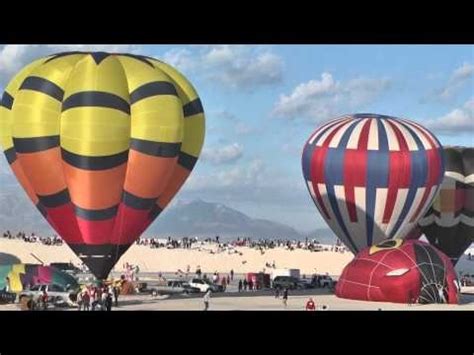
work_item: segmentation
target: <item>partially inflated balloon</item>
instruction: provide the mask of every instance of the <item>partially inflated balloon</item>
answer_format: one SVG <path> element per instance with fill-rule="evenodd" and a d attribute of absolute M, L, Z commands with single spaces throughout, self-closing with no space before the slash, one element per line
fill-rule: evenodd
<path fill-rule="evenodd" d="M 105 278 L 119 258 L 164 209 L 186 180 L 198 159 L 204 140 L 205 120 L 201 101 L 191 84 L 172 67 L 153 58 L 128 54 L 67 52 L 40 59 L 21 70 L 9 83 L 3 95 L 0 108 L 0 138 L 7 159 L 18 180 L 42 214 L 58 233 L 89 267 L 96 277 Z"/>
<path fill-rule="evenodd" d="M 419 222 L 419 227 L 429 241 L 433 245 L 450 257 L 455 265 L 464 252 L 474 241 L 474 148 L 460 147 L 445 147 L 444 152 L 446 169 L 441 187 L 431 207 L 423 218 Z"/>
<path fill-rule="evenodd" d="M 444 170 L 441 144 L 427 129 L 412 121 L 374 114 L 356 114 L 341 117 L 324 124 L 311 135 L 304 148 L 302 159 L 303 175 L 309 191 L 320 213 L 335 233 L 350 250 L 355 253 L 366 247 L 390 238 L 403 238 L 407 236 L 430 205 L 440 185 Z"/>

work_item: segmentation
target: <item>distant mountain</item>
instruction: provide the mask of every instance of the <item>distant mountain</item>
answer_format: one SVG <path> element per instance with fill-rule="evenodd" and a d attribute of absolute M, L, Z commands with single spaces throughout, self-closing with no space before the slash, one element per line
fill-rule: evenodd
<path fill-rule="evenodd" d="M 232 237 L 243 236 L 257 238 L 303 238 L 302 234 L 293 228 L 280 223 L 262 219 L 254 219 L 234 209 L 228 207 L 222 204 L 211 203 L 199 200 L 188 202 L 179 201 L 163 213 L 159 218 L 148 230 L 145 234 L 164 236 L 170 235 L 187 236 L 208 236 L 212 237 L 216 235 L 223 237 Z"/>
<path fill-rule="evenodd" d="M 243 236 L 257 238 L 290 238 L 301 239 L 305 237 L 293 228 L 280 223 L 262 219 L 254 219 L 238 211 L 221 204 L 207 202 L 199 200 L 188 202 L 178 201 L 164 211 L 162 215 L 145 231 L 144 236 L 204 236 L 213 237 L 220 234 L 221 238 Z M 27 233 L 33 232 L 45 235 L 54 234 L 53 230 L 29 200 L 25 193 L 15 186 L 4 186 L 0 190 L 0 230 L 23 231 Z"/>

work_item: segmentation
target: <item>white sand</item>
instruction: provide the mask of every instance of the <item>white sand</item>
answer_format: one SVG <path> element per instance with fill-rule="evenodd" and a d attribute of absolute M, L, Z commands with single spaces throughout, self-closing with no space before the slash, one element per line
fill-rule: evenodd
<path fill-rule="evenodd" d="M 339 275 L 344 267 L 353 257 L 352 253 L 320 252 L 311 252 L 306 250 L 298 249 L 291 251 L 280 248 L 267 250 L 263 256 L 259 250 L 243 247 L 235 248 L 244 255 L 223 253 L 212 254 L 208 251 L 216 247 L 204 246 L 206 250 L 182 249 L 152 249 L 147 246 L 133 245 L 122 257 L 117 264 L 116 270 L 121 270 L 124 263 L 138 264 L 141 270 L 145 272 L 173 272 L 179 269 L 185 271 L 188 264 L 193 272 L 199 264 L 204 272 L 212 272 L 216 271 L 226 273 L 233 269 L 235 273 L 242 273 L 263 271 L 266 263 L 275 263 L 277 268 L 295 268 L 300 269 L 302 274 L 323 273 L 328 273 L 332 275 Z M 0 238 L 0 252 L 16 255 L 23 263 L 39 263 L 30 253 L 38 257 L 46 264 L 53 262 L 67 262 L 71 261 L 77 265 L 82 263 L 67 246 L 46 246 L 39 243 L 28 243 L 18 240 L 11 240 Z"/>

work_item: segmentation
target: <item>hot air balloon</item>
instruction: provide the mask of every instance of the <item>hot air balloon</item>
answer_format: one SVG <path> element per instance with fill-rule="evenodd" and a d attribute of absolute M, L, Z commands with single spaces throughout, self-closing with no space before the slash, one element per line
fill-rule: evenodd
<path fill-rule="evenodd" d="M 428 243 L 415 240 L 408 240 L 395 239 L 388 240 L 363 250 L 345 267 L 336 286 L 336 293 L 337 297 L 359 300 L 404 303 L 412 303 L 416 302 L 424 304 L 433 303 L 442 303 L 457 304 L 460 286 L 453 267 L 448 257 Z"/>
<path fill-rule="evenodd" d="M 386 239 L 403 238 L 410 232 L 429 207 L 440 185 L 444 170 L 442 152 L 442 147 L 434 135 L 420 124 L 404 119 L 375 114 L 355 114 L 341 117 L 328 122 L 319 128 L 311 135 L 304 148 L 302 158 L 303 175 L 310 194 L 321 215 L 343 243 L 354 253 Z"/>
<path fill-rule="evenodd" d="M 445 147 L 444 151 L 445 163 L 446 169 L 441 187 L 431 207 L 419 222 L 419 229 L 426 237 L 430 243 L 450 257 L 454 265 L 455 265 L 464 252 L 474 241 L 474 148 L 460 147 Z"/>
<path fill-rule="evenodd" d="M 0 139 L 7 159 L 16 177 L 38 209 L 69 246 L 84 262 L 98 279 L 104 279 L 121 256 L 163 210 L 184 183 L 195 165 L 203 145 L 205 126 L 203 107 L 197 93 L 188 80 L 172 67 L 154 58 L 130 54 L 66 52 L 39 59 L 22 69 L 5 88 L 0 107 Z"/>

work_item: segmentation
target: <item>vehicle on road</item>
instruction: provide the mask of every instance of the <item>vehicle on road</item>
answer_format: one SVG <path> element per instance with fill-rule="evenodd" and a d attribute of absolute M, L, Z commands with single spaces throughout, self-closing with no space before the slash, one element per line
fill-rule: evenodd
<path fill-rule="evenodd" d="M 218 285 L 213 283 L 209 280 L 204 279 L 194 278 L 189 283 L 190 286 L 196 288 L 200 290 L 200 292 L 207 292 L 210 288 L 212 292 L 223 292 L 224 290 L 223 286 L 222 285 Z"/>
<path fill-rule="evenodd" d="M 272 288 L 281 290 L 282 289 L 287 289 L 285 288 L 291 289 L 295 289 L 302 288 L 301 284 L 297 278 L 292 276 L 279 276 L 275 277 L 272 283 Z"/>
<path fill-rule="evenodd" d="M 36 300 L 43 294 L 43 291 L 46 291 L 48 298 L 48 303 L 57 306 L 66 306 L 75 307 L 77 298 L 77 290 L 68 290 L 61 285 L 53 284 L 37 284 L 28 289 L 23 291 L 19 293 L 18 297 L 21 303 L 22 298 L 26 297 L 31 299 Z"/>
<path fill-rule="evenodd" d="M 162 285 L 156 286 L 152 288 L 152 296 L 161 295 L 184 294 L 188 294 L 197 293 L 201 292 L 199 288 L 191 286 L 187 281 L 181 280 L 168 280 L 166 285 Z"/>

